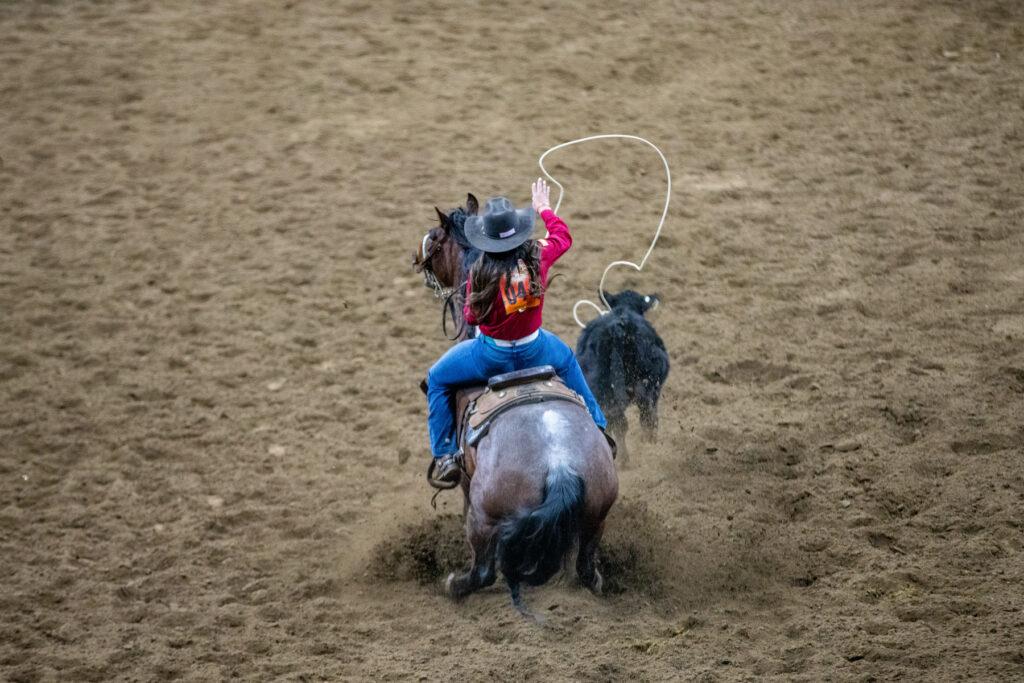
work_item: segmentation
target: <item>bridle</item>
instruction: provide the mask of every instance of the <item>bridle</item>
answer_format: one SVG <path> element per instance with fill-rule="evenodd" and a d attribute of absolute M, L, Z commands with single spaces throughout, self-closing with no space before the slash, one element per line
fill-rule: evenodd
<path fill-rule="evenodd" d="M 444 230 L 441 237 L 436 240 L 431 240 L 431 230 L 426 233 L 421 242 L 419 253 L 421 257 L 414 265 L 416 271 L 423 273 L 425 284 L 433 289 L 435 298 L 442 300 L 441 323 L 443 335 L 451 341 L 455 341 L 464 333 L 466 326 L 465 319 L 457 315 L 456 305 L 453 301 L 454 297 L 465 288 L 465 282 L 459 287 L 445 287 L 438 279 L 432 268 L 432 260 L 439 252 L 451 235 Z M 459 324 L 453 337 L 449 335 L 447 329 L 447 319 L 449 315 L 454 320 L 459 319 Z"/>
<path fill-rule="evenodd" d="M 421 259 L 414 265 L 417 272 L 423 273 L 425 284 L 433 289 L 435 298 L 448 300 L 453 292 L 454 288 L 444 286 L 438 279 L 432 268 L 432 260 L 439 252 L 450 236 L 447 232 L 442 231 L 442 236 L 436 240 L 430 240 L 431 230 L 426 233 L 422 240 L 420 250 Z"/>

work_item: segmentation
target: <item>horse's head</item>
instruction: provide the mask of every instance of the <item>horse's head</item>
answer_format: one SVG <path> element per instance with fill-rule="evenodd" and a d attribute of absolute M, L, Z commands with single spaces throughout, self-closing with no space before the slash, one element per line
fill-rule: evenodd
<path fill-rule="evenodd" d="M 440 225 L 429 229 L 422 238 L 414 254 L 413 265 L 416 272 L 423 273 L 425 286 L 433 289 L 439 294 L 456 287 L 461 276 L 463 253 L 469 246 L 464 237 L 463 228 L 466 216 L 476 214 L 479 207 L 477 199 L 472 194 L 468 194 L 465 208 L 459 207 L 446 214 L 435 206 Z"/>

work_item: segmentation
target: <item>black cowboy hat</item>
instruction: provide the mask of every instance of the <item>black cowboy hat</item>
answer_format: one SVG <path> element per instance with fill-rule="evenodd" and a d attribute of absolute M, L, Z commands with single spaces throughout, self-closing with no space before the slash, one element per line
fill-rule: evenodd
<path fill-rule="evenodd" d="M 488 253 L 500 253 L 510 251 L 527 241 L 530 237 L 534 226 L 536 214 L 532 208 L 516 209 L 509 199 L 502 197 L 495 197 L 487 201 L 482 215 L 471 215 L 466 218 L 464 228 L 466 238 L 473 247 Z"/>

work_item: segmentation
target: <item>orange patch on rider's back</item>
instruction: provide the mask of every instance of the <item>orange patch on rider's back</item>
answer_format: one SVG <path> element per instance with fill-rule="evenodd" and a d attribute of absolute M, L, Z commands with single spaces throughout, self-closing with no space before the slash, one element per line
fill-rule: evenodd
<path fill-rule="evenodd" d="M 531 279 L 524 263 L 520 260 L 518 269 L 512 273 L 511 283 L 504 274 L 500 282 L 500 290 L 506 314 L 524 311 L 531 308 L 541 305 L 541 298 L 533 296 L 530 292 L 531 286 Z"/>

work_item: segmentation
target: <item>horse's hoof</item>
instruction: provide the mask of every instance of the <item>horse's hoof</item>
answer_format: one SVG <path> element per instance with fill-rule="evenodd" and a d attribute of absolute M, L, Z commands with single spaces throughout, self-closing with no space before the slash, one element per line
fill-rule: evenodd
<path fill-rule="evenodd" d="M 445 594 L 450 597 L 454 597 L 452 591 L 452 585 L 455 578 L 455 573 L 453 572 L 448 575 L 445 581 L 444 588 Z"/>
<path fill-rule="evenodd" d="M 594 574 L 594 579 L 590 589 L 594 594 L 599 596 L 602 595 L 603 589 L 603 578 L 600 572 L 595 569 Z"/>

